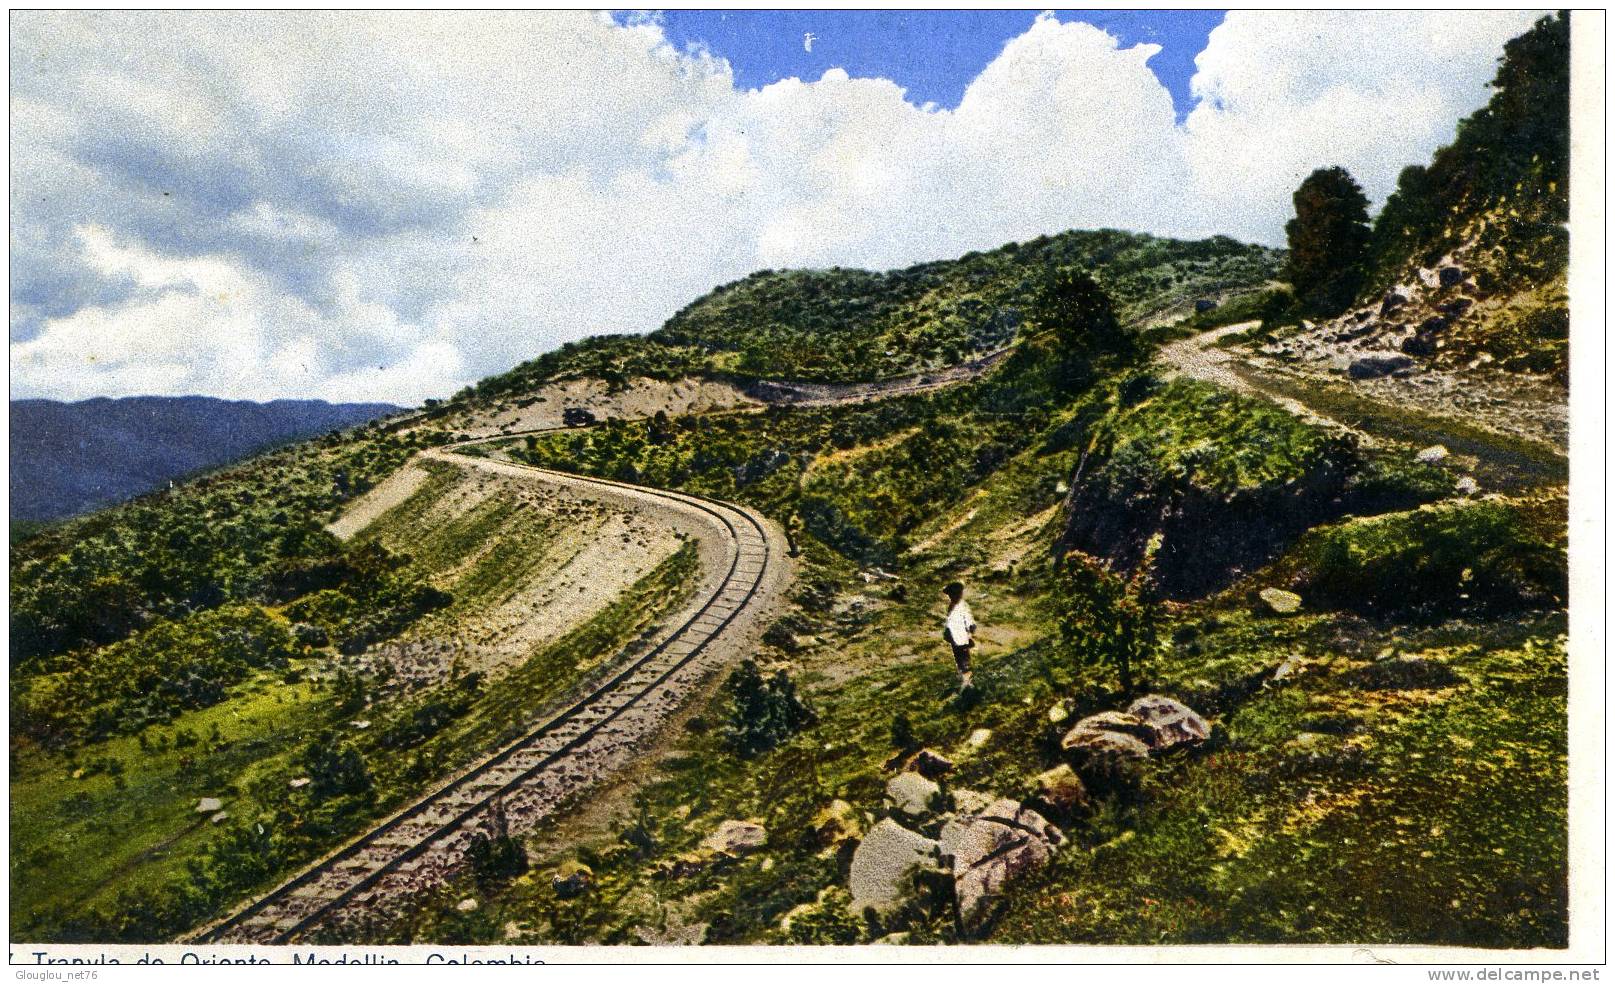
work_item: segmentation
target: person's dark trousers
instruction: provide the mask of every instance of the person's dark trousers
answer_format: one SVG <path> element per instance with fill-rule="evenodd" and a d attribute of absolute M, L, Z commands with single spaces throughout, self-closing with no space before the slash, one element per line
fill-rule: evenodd
<path fill-rule="evenodd" d="M 970 655 L 970 647 L 962 645 L 952 644 L 952 649 L 959 674 L 965 674 L 971 672 Z"/>

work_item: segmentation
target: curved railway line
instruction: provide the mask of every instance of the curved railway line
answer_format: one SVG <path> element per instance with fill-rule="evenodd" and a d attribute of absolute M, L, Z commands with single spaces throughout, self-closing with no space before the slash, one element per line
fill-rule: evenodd
<path fill-rule="evenodd" d="M 697 608 L 644 654 L 627 659 L 606 681 L 517 739 L 284 883 L 189 937 L 199 943 L 286 944 L 325 930 L 356 927 L 391 917 L 417 892 L 446 880 L 462 869 L 473 838 L 503 816 L 517 832 L 555 811 L 567 798 L 625 764 L 721 659 L 709 659 L 718 641 L 746 635 L 746 627 L 735 625 L 744 613 L 764 608 L 787 574 L 779 540 L 759 516 L 742 507 L 696 496 L 453 454 L 460 465 L 535 473 L 550 483 L 577 484 L 643 502 L 646 496 L 725 537 L 726 572 Z M 451 448 L 427 453 L 440 458 L 452 455 Z"/>

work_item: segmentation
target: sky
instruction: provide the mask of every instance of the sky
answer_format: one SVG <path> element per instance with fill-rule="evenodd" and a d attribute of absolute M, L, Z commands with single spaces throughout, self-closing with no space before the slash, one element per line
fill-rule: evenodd
<path fill-rule="evenodd" d="M 1111 227 L 1193 238 L 1216 234 L 1280 245 L 1294 187 L 1317 166 L 1347 166 L 1378 206 L 1402 170 L 1451 140 L 1456 121 L 1484 104 L 1502 45 L 1535 18 L 1527 12 L 672 12 L 662 13 L 13 12 L 11 38 L 11 394 L 13 398 L 201 394 L 256 400 L 291 397 L 419 403 L 590 333 L 650 330 L 701 293 L 758 269 L 834 265 L 889 269 L 1075 228 Z"/>

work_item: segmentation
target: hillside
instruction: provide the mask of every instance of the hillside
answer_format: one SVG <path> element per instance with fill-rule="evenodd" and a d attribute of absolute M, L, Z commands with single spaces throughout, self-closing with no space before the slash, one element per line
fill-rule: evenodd
<path fill-rule="evenodd" d="M 831 382 L 870 381 L 951 365 L 1010 345 L 1022 328 L 1025 308 L 1051 269 L 1077 267 L 1094 271 L 1114 297 L 1126 324 L 1137 330 L 1170 323 L 1209 306 L 1252 297 L 1269 283 L 1279 266 L 1282 253 L 1220 237 L 1191 243 L 1111 230 L 1073 231 L 884 274 L 848 269 L 761 271 L 696 299 L 648 336 L 611 336 L 574 343 L 481 382 L 453 402 L 483 407 L 531 390 L 547 381 L 585 375 L 620 384 L 637 377 L 666 379 L 711 375 Z"/>
<path fill-rule="evenodd" d="M 1512 202 L 1476 192 L 1382 258 L 1403 299 L 1387 304 L 1379 283 L 1328 326 L 1274 316 L 1279 253 L 1222 239 L 1185 243 L 1107 231 L 1074 232 L 903 271 L 764 271 L 698 299 L 651 336 L 594 339 L 549 353 L 414 416 L 296 444 L 45 531 L 14 547 L 11 589 L 12 925 L 28 939 L 145 942 L 180 937 L 270 888 L 552 714 L 564 696 L 650 646 L 707 583 L 763 563 L 626 506 L 532 485 L 531 466 L 750 508 L 789 541 L 790 595 L 699 687 L 654 696 L 676 726 L 616 743 L 621 769 L 569 756 L 585 725 L 611 729 L 617 708 L 581 704 L 556 747 L 486 779 L 499 796 L 535 775 L 590 775 L 589 791 L 491 815 L 460 856 L 423 850 L 389 906 L 312 927 L 299 942 L 490 944 L 1323 944 L 1563 948 L 1569 942 L 1567 484 L 1552 432 L 1565 398 L 1552 373 L 1499 358 L 1445 364 L 1458 339 L 1563 281 L 1524 226 L 1486 247 L 1477 226 L 1504 221 Z M 968 688 L 940 634 L 948 583 L 961 582 L 978 625 Z M 1504 102 L 1557 71 L 1534 42 L 1509 47 Z M 1486 126 L 1466 126 L 1432 172 L 1480 174 Z M 1436 356 L 1388 348 L 1446 304 Z M 399 849 L 446 829 L 423 813 L 399 831 Z M 1409 361 L 1370 379 L 1350 367 L 1392 354 Z M 565 427 L 567 407 L 596 414 L 588 426 Z M 687 620 L 719 632 L 728 614 Z"/>
<path fill-rule="evenodd" d="M 199 397 L 137 397 L 117 399 L 98 398 L 72 403 L 43 400 L 13 400 L 10 405 L 10 513 L 12 520 L 38 521 L 60 519 L 137 496 L 192 473 L 224 465 L 274 446 L 348 428 L 397 411 L 397 407 L 376 403 L 344 404 L 286 400 L 258 403 Z"/>

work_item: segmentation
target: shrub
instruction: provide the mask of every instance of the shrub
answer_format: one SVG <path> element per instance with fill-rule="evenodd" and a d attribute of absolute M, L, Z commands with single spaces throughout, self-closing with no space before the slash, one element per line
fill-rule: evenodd
<path fill-rule="evenodd" d="M 491 830 L 474 835 L 468 846 L 468 862 L 474 879 L 485 891 L 519 876 L 527 871 L 529 864 L 525 850 L 519 841 L 509 834 L 507 821 L 502 806 L 496 803 L 492 809 Z"/>
<path fill-rule="evenodd" d="M 1524 510 L 1508 502 L 1485 501 L 1472 503 L 1452 503 L 1350 521 L 1313 531 L 1303 538 L 1288 561 L 1291 583 L 1314 606 L 1343 608 L 1373 615 L 1441 616 L 1464 611 L 1503 612 L 1563 606 L 1567 591 L 1566 554 Z"/>
<path fill-rule="evenodd" d="M 317 737 L 303 753 L 302 763 L 311 780 L 309 788 L 315 799 L 320 800 L 369 793 L 373 787 L 373 779 L 361 752 L 332 733 L 327 732 Z"/>
<path fill-rule="evenodd" d="M 731 704 L 728 722 L 724 730 L 725 741 L 736 754 L 748 757 L 771 749 L 792 735 L 816 722 L 816 715 L 797 695 L 794 684 L 782 669 L 769 677 L 764 677 L 754 661 L 747 659 L 731 674 L 725 685 Z"/>
<path fill-rule="evenodd" d="M 1130 579 L 1124 579 L 1093 558 L 1075 551 L 1064 557 L 1055 592 L 1061 642 L 1070 658 L 1079 666 L 1102 667 L 1116 672 L 1123 693 L 1134 690 L 1135 678 L 1158 649 L 1161 638 L 1161 612 L 1149 595 L 1146 561 Z"/>

